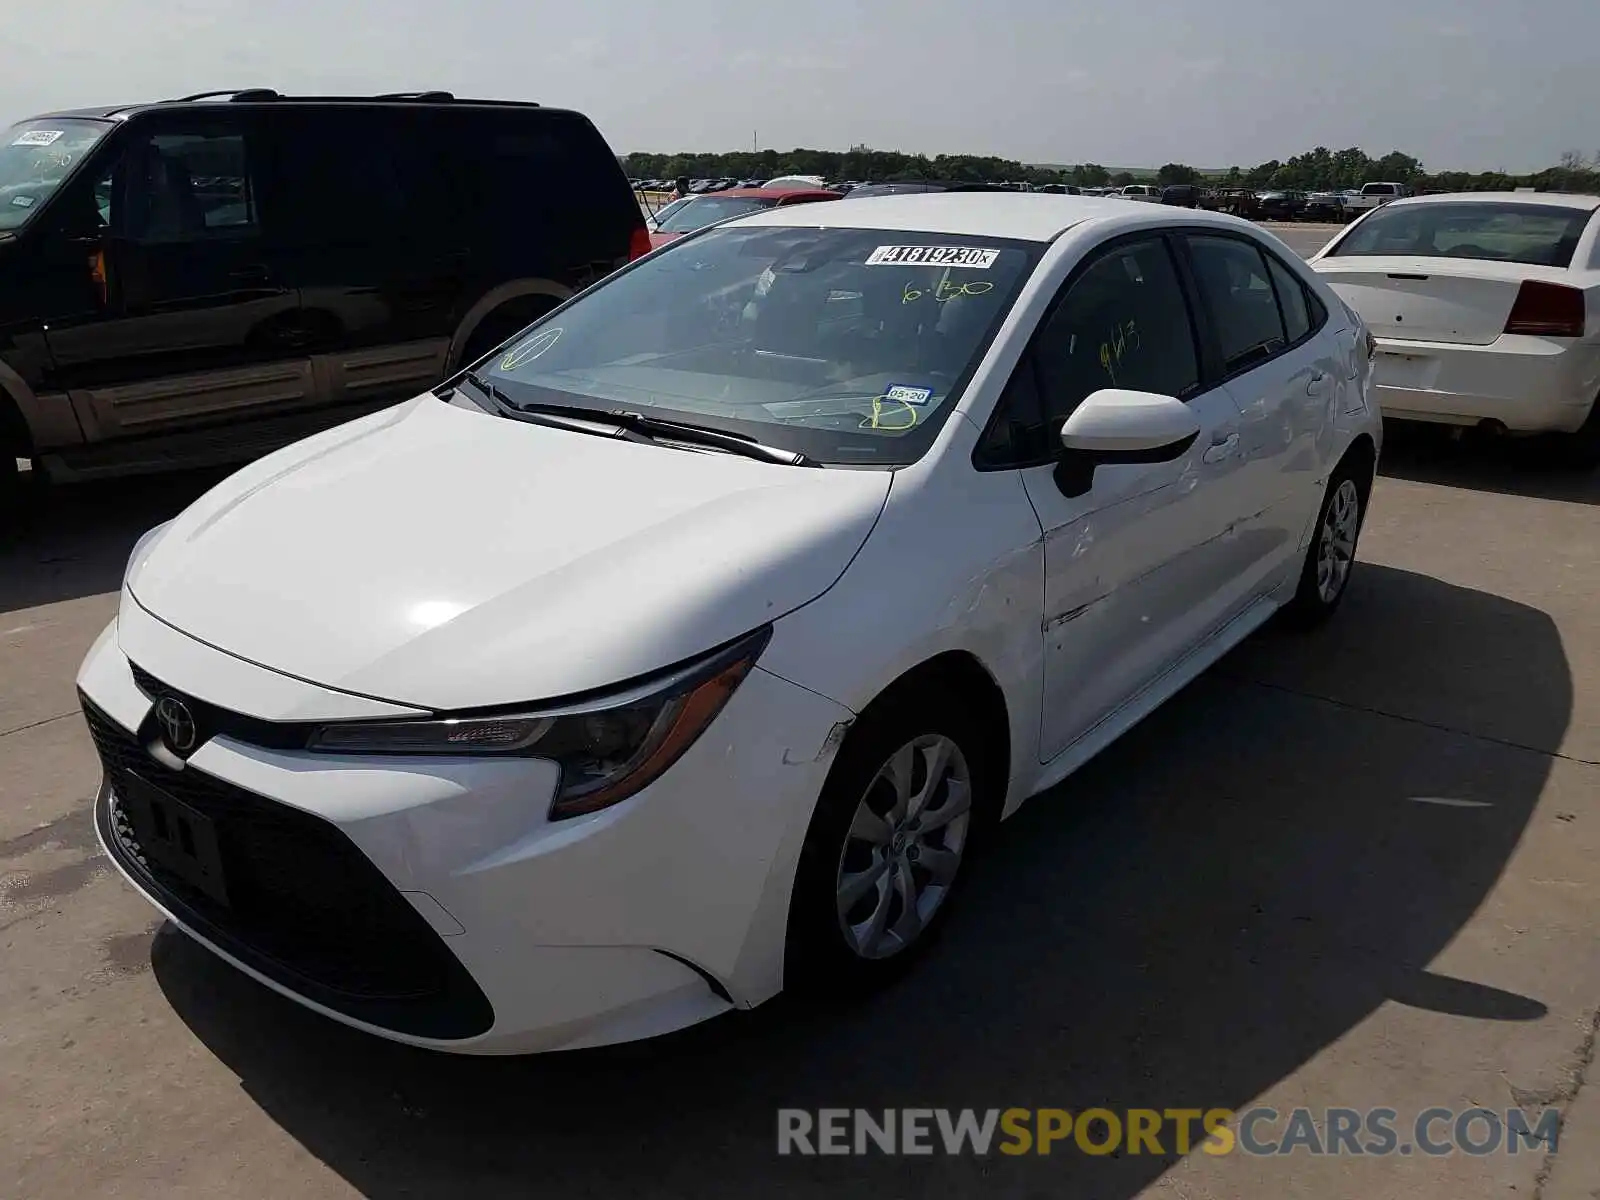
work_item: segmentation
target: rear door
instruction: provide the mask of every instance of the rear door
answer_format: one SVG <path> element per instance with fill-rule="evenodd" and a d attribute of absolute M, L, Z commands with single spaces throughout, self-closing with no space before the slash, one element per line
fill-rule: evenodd
<path fill-rule="evenodd" d="M 1342 366 L 1337 346 L 1323 335 L 1327 315 L 1285 264 L 1246 234 L 1190 232 L 1184 240 L 1222 384 L 1243 415 L 1239 450 L 1241 506 L 1229 537 L 1237 601 L 1245 604 L 1276 584 L 1286 564 L 1295 557 L 1307 515 L 1320 501 L 1318 481 L 1332 424 L 1327 417 L 1342 392 Z"/>
<path fill-rule="evenodd" d="M 310 366 L 293 337 L 299 313 L 299 294 L 271 257 L 270 231 L 259 203 L 260 131 L 247 110 L 231 111 L 160 112 L 140 120 L 124 137 L 120 152 L 104 162 L 86 184 L 107 228 L 104 291 L 82 311 L 53 318 L 45 338 L 89 440 L 121 438 L 262 417 L 309 403 L 315 398 Z"/>
<path fill-rule="evenodd" d="M 304 308 L 302 347 L 314 360 L 318 383 L 329 404 L 365 409 L 403 400 L 435 384 L 444 374 L 451 338 L 466 308 L 472 234 L 453 192 L 453 156 L 440 147 L 446 135 L 434 111 L 420 106 L 291 106 L 273 115 L 263 202 L 279 228 L 279 260 L 300 291 Z"/>

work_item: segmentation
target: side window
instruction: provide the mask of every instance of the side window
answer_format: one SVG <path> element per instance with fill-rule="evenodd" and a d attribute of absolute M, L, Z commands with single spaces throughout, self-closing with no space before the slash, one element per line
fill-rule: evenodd
<path fill-rule="evenodd" d="M 1067 291 L 1036 335 L 1032 356 L 1046 419 L 1055 430 L 1090 394 L 1104 388 L 1123 388 L 1184 397 L 1199 384 L 1199 372 L 1193 329 L 1185 297 L 1166 243 L 1159 238 L 1119 245 L 1102 255 L 1070 284 Z"/>
<path fill-rule="evenodd" d="M 1276 291 L 1285 327 L 1288 342 L 1293 345 L 1309 335 L 1312 325 L 1307 294 L 1301 282 L 1275 258 L 1269 255 L 1267 261 L 1272 281 Z"/>
<path fill-rule="evenodd" d="M 1288 344 L 1284 324 L 1263 254 L 1248 242 L 1233 238 L 1191 235 L 1189 242 L 1198 287 L 1209 311 L 1221 345 L 1225 371 L 1231 374 L 1270 359 Z"/>
<path fill-rule="evenodd" d="M 213 131 L 158 131 L 133 140 L 121 165 L 123 184 L 120 190 L 101 183 L 95 187 L 96 199 L 102 215 L 121 234 L 139 243 L 181 243 L 257 232 L 258 224 L 254 185 L 244 132 L 217 130 Z"/>
<path fill-rule="evenodd" d="M 446 200 L 444 180 L 449 176 L 448 164 L 430 158 L 434 130 L 425 118 L 414 121 L 409 131 L 382 113 L 319 113 L 313 118 L 301 118 L 275 126 L 280 145 L 275 177 L 283 179 L 283 206 L 292 240 L 300 243 L 381 244 L 428 228 L 448 228 L 458 217 Z"/>

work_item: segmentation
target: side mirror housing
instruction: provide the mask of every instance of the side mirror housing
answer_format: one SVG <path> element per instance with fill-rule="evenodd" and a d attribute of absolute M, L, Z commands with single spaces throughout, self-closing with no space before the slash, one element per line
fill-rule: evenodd
<path fill-rule="evenodd" d="M 1064 451 L 1055 473 L 1056 482 L 1066 496 L 1079 497 L 1092 488 L 1094 470 L 1101 465 L 1169 462 L 1186 453 L 1200 434 L 1200 422 L 1188 405 L 1172 396 L 1124 389 L 1102 389 L 1088 396 L 1067 419 L 1059 433 Z"/>

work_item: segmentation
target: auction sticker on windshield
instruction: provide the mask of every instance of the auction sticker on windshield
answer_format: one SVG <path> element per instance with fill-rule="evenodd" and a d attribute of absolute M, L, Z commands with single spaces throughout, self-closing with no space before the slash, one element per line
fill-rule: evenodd
<path fill-rule="evenodd" d="M 31 130 L 23 133 L 11 144 L 15 146 L 47 146 L 51 145 L 62 136 L 64 131 L 58 130 Z"/>
<path fill-rule="evenodd" d="M 878 246 L 866 259 L 864 265 L 938 266 L 986 269 L 991 267 L 1000 254 L 999 249 L 952 246 L 911 245 L 907 246 Z"/>

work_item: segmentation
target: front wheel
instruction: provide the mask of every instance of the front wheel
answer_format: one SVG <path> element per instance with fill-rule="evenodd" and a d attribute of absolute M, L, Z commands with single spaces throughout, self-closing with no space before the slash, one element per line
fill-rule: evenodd
<path fill-rule="evenodd" d="M 915 704 L 897 704 L 887 711 L 866 714 L 846 741 L 824 787 L 803 848 L 792 899 L 785 973 L 786 988 L 814 995 L 855 993 L 892 978 L 930 944 L 949 911 L 950 903 L 988 815 L 999 807 L 993 755 L 977 724 L 961 716 L 960 706 L 924 693 Z"/>
<path fill-rule="evenodd" d="M 1348 462 L 1340 465 L 1329 482 L 1311 541 L 1307 551 L 1296 593 L 1285 609 L 1291 624 L 1307 629 L 1324 622 L 1335 612 L 1345 596 L 1354 567 L 1357 544 L 1364 519 L 1366 502 L 1370 492 L 1370 478 L 1364 479 Z"/>

